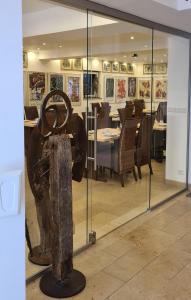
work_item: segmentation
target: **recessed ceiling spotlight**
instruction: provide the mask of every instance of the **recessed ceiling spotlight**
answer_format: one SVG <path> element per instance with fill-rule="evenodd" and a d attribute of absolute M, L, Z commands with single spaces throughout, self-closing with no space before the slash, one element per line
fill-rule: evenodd
<path fill-rule="evenodd" d="M 38 50 L 40 50 L 39 46 L 37 49 Z"/>
<path fill-rule="evenodd" d="M 44 46 L 46 46 L 46 43 L 44 42 L 41 44 Z"/>
<path fill-rule="evenodd" d="M 62 45 L 57 46 L 60 48 L 62 48 Z"/>
<path fill-rule="evenodd" d="M 133 40 L 134 40 L 134 36 L 131 36 L 130 39 Z"/>
<path fill-rule="evenodd" d="M 165 57 L 167 57 L 167 54 L 162 55 Z"/>
<path fill-rule="evenodd" d="M 148 44 L 147 46 L 145 43 L 144 48 L 148 48 Z"/>
<path fill-rule="evenodd" d="M 127 56 L 125 55 L 122 57 L 127 58 Z"/>

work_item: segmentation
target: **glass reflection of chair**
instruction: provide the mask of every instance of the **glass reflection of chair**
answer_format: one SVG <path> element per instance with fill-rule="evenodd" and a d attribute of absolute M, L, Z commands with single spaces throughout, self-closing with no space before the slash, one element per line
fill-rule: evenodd
<path fill-rule="evenodd" d="M 34 120 L 38 118 L 39 118 L 39 116 L 38 111 L 36 106 L 24 106 L 25 114 L 26 119 L 29 120 Z"/>
<path fill-rule="evenodd" d="M 122 125 L 127 119 L 132 118 L 134 107 L 134 105 L 132 104 L 125 107 L 126 108 L 118 109 L 118 110 L 120 121 Z"/>
<path fill-rule="evenodd" d="M 158 106 L 158 107 L 156 115 L 156 119 L 159 123 L 161 121 L 165 123 L 167 122 L 167 102 L 160 102 Z"/>
<path fill-rule="evenodd" d="M 143 99 L 135 99 L 134 102 L 135 110 L 134 114 L 135 118 L 140 119 L 142 118 L 143 114 L 143 110 L 145 107 L 145 103 Z"/>

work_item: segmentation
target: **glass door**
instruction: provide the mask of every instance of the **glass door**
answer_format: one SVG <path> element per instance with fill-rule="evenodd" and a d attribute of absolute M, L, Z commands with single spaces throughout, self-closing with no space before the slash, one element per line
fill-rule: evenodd
<path fill-rule="evenodd" d="M 95 231 L 98 238 L 127 222 L 147 210 L 149 206 L 150 184 L 150 165 L 144 162 L 142 155 L 150 152 L 150 133 L 152 90 L 152 30 L 139 26 L 115 19 L 89 12 L 88 17 L 88 40 L 87 79 L 85 83 L 84 92 L 87 99 L 87 107 L 89 115 L 87 124 L 88 138 L 88 185 L 89 229 L 90 237 L 95 237 Z"/>

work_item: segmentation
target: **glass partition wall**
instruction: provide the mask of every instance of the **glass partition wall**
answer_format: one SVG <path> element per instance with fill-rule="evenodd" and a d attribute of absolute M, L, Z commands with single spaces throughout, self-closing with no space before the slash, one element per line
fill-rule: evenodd
<path fill-rule="evenodd" d="M 33 28 L 30 13 L 31 6 L 23 12 L 23 19 L 24 35 L 23 39 L 24 57 L 24 103 L 25 107 L 35 106 L 39 110 L 45 95 L 53 89 L 62 89 L 70 98 L 74 114 L 78 114 L 84 121 L 87 135 L 87 161 L 82 183 L 72 182 L 73 198 L 74 246 L 75 251 L 95 242 L 96 238 L 101 237 L 172 196 L 186 187 L 187 130 L 189 62 L 189 40 L 179 37 L 89 11 L 85 11 L 41 0 L 38 24 Z M 32 247 L 39 245 L 41 237 L 39 227 L 38 213 L 28 180 L 26 166 L 26 218 Z M 32 264 L 26 256 L 27 273 L 28 278 L 43 270 L 43 267 Z M 25 125 L 25 138 L 26 152 L 32 128 L 26 120 Z M 47 26 L 41 25 L 42 20 L 49 20 Z M 35 83 L 40 77 L 41 83 L 37 89 Z M 53 99 L 53 104 L 59 106 L 59 99 Z M 53 21 L 57 11 L 57 22 Z"/>

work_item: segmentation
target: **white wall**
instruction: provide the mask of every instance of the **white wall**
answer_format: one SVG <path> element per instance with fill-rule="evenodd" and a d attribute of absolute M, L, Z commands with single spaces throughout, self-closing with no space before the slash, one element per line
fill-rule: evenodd
<path fill-rule="evenodd" d="M 0 101 L 1 103 L 0 132 L 0 139 L 1 143 L 0 152 L 0 173 L 6 171 L 18 169 L 23 170 L 24 163 L 23 130 L 23 110 L 22 65 L 22 21 L 21 0 L 8 0 L 4 1 L 0 1 L 0 27 L 1 45 L 0 49 L 1 65 L 0 81 L 1 93 Z M 20 214 L 14 217 L 9 217 L 0 219 L 0 299 L 5 300 L 25 300 L 25 254 L 24 215 L 24 193 L 22 193 L 22 201 Z"/>
<path fill-rule="evenodd" d="M 189 63 L 189 41 L 183 38 L 178 37 L 170 35 L 168 45 L 168 109 L 168 114 L 167 118 L 168 122 L 167 131 L 167 146 L 166 175 L 166 179 L 182 182 L 186 182 L 186 163 L 187 141 L 187 121 L 188 99 L 188 85 Z"/>

